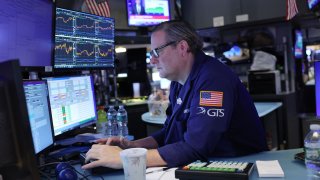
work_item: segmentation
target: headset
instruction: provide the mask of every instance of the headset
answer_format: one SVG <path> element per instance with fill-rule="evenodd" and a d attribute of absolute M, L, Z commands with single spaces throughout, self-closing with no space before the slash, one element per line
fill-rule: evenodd
<path fill-rule="evenodd" d="M 71 164 L 64 162 L 59 163 L 56 167 L 55 172 L 56 172 L 56 176 L 57 180 L 77 180 L 78 178 L 76 171 L 73 169 L 75 168 L 70 165 Z"/>

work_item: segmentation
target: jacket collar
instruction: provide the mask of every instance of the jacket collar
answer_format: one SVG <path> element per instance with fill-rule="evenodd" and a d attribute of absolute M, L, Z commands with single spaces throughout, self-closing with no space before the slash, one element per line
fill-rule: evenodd
<path fill-rule="evenodd" d="M 196 79 L 200 71 L 201 67 L 201 66 L 204 62 L 206 58 L 206 55 L 201 51 L 197 53 L 196 52 L 195 58 L 192 69 L 188 77 L 186 82 L 183 86 L 180 84 L 176 82 L 176 86 L 174 90 L 179 91 L 174 98 L 177 98 L 173 100 L 176 101 L 172 114 L 171 119 L 175 116 L 175 114 L 181 110 L 182 109 L 187 107 L 183 104 L 186 103 L 191 90 L 192 89 L 194 80 Z"/>

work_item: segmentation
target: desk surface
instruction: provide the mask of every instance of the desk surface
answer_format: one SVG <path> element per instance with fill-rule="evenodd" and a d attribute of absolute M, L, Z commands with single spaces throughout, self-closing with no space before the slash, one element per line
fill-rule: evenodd
<path fill-rule="evenodd" d="M 294 159 L 294 155 L 299 152 L 304 151 L 301 149 L 289 149 L 291 150 L 271 151 L 263 152 L 251 155 L 233 158 L 213 158 L 213 160 L 231 160 L 240 161 L 251 162 L 255 163 L 256 160 L 278 160 L 284 172 L 285 176 L 284 178 L 259 178 L 258 175 L 256 167 L 254 169 L 250 177 L 250 180 L 260 179 L 263 180 L 276 180 L 274 179 L 280 180 L 284 179 L 297 180 L 308 179 L 307 171 L 306 169 L 303 161 Z M 123 180 L 124 178 L 123 171 L 120 171 L 112 173 L 103 175 L 101 176 L 105 179 L 119 180 Z M 100 177 L 96 176 L 91 176 L 88 178 L 93 179 L 101 179 Z M 79 165 L 75 168 L 81 171 L 80 172 L 87 174 L 82 170 L 80 169 L 80 165 Z M 166 177 L 170 177 L 171 176 L 167 175 L 166 175 L 162 177 L 166 179 L 167 180 L 171 180 Z M 147 180 L 153 179 L 155 177 L 149 178 L 147 175 Z M 175 171 L 168 171 L 170 172 L 165 172 L 168 173 L 172 173 Z M 173 179 L 175 178 L 170 178 Z"/>
<path fill-rule="evenodd" d="M 259 117 L 262 117 L 270 113 L 278 108 L 282 106 L 282 102 L 255 102 L 254 104 L 257 110 Z M 148 123 L 161 125 L 165 123 L 166 118 L 164 115 L 163 117 L 151 116 L 151 115 L 148 111 L 141 116 L 141 117 L 143 121 Z"/>

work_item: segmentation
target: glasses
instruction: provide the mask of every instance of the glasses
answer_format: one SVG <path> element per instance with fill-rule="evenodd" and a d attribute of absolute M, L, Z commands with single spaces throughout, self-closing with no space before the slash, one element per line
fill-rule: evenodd
<path fill-rule="evenodd" d="M 160 50 L 165 48 L 166 47 L 175 43 L 176 43 L 176 41 L 173 41 L 169 42 L 161 46 L 150 51 L 151 58 L 152 57 L 159 58 L 159 52 Z"/>

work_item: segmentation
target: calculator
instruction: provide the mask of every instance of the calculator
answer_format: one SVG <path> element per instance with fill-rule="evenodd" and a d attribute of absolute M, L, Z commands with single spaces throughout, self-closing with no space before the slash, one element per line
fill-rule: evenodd
<path fill-rule="evenodd" d="M 182 167 L 179 167 L 175 172 L 175 178 L 182 180 L 207 180 L 211 179 L 220 180 L 248 180 L 253 168 L 254 164 L 252 163 L 247 162 L 231 161 L 210 161 L 208 162 L 196 161 Z"/>

